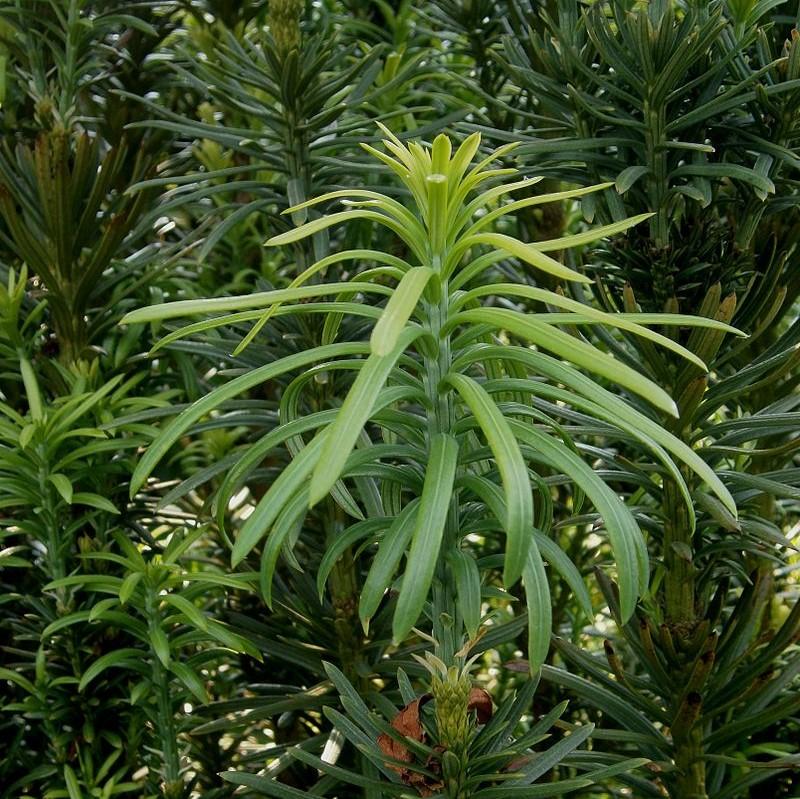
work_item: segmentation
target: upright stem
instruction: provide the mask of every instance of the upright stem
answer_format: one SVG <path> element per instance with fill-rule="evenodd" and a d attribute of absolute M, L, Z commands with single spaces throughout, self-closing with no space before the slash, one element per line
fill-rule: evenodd
<path fill-rule="evenodd" d="M 284 113 L 286 129 L 284 147 L 288 175 L 287 195 L 290 206 L 307 200 L 312 194 L 312 179 L 308 136 L 302 129 L 307 122 L 295 108 L 296 97 L 283 97 L 286 108 Z M 301 241 L 297 265 L 298 273 L 312 264 L 315 256 L 314 245 L 311 239 Z M 302 224 L 306 219 L 308 211 L 303 210 L 291 216 L 295 224 Z"/>
<path fill-rule="evenodd" d="M 84 354 L 88 345 L 88 331 L 83 308 L 71 299 L 71 286 L 67 283 L 61 289 L 70 296 L 65 302 L 53 303 L 53 325 L 59 349 L 59 359 L 63 364 L 68 366 L 77 362 Z"/>
<path fill-rule="evenodd" d="M 669 639 L 670 646 L 666 648 L 667 660 L 673 672 L 677 674 L 676 691 L 670 698 L 671 710 L 673 717 L 672 732 L 674 748 L 674 760 L 677 770 L 675 799 L 706 799 L 706 769 L 702 746 L 703 733 L 701 697 L 697 695 L 684 696 L 684 691 L 695 665 L 695 655 L 687 652 L 697 625 L 697 604 L 695 570 L 691 557 L 694 551 L 688 510 L 675 482 L 669 479 L 664 485 L 664 525 L 663 554 L 665 566 L 664 593 L 666 623 L 664 633 Z M 690 480 L 688 472 L 684 470 L 684 478 Z"/>
<path fill-rule="evenodd" d="M 675 481 L 667 478 L 664 485 L 663 502 L 664 522 L 662 555 L 665 567 L 663 591 L 665 617 L 662 646 L 673 673 L 677 674 L 677 693 L 669 697 L 673 719 L 672 731 L 675 763 L 678 771 L 676 799 L 707 799 L 705 787 L 705 762 L 702 756 L 702 729 L 700 696 L 683 696 L 696 657 L 687 651 L 697 624 L 696 576 L 693 561 L 694 548 L 688 508 Z M 666 196 L 669 184 L 666 142 L 666 103 L 648 89 L 644 101 L 645 161 L 649 169 L 647 189 L 650 207 L 655 214 L 650 221 L 650 235 L 658 249 L 666 248 L 670 242 L 670 222 Z M 689 421 L 682 418 L 676 421 L 675 434 L 681 438 Z M 682 471 L 687 484 L 692 478 L 685 467 Z"/>
<path fill-rule="evenodd" d="M 695 621 L 695 569 L 691 559 L 692 547 L 692 537 L 688 509 L 676 483 L 670 479 L 664 484 L 664 502 L 665 514 L 664 527 L 663 554 L 666 571 L 664 581 L 666 618 L 671 625 L 692 625 Z"/>
<path fill-rule="evenodd" d="M 450 433 L 455 422 L 452 398 L 449 392 L 440 392 L 439 386 L 450 370 L 452 362 L 450 334 L 442 335 L 441 331 L 447 318 L 448 308 L 447 283 L 443 282 L 438 301 L 425 303 L 427 321 L 436 350 L 424 358 L 424 387 L 429 400 L 428 425 L 429 440 L 438 433 Z M 460 647 L 460 630 L 457 623 L 452 585 L 446 558 L 439 556 L 433 593 L 434 615 L 433 624 L 434 636 L 440 645 L 439 657 L 449 665 Z M 442 544 L 442 552 L 445 553 L 458 544 L 458 500 L 455 494 L 452 499 Z"/>
<path fill-rule="evenodd" d="M 177 790 L 181 787 L 179 754 L 177 747 L 177 735 L 170 691 L 168 674 L 157 654 L 153 650 L 151 656 L 152 682 L 156 699 L 156 723 L 158 739 L 162 755 L 162 772 L 163 778 L 162 795 L 169 798 L 180 795 Z M 153 589 L 146 592 L 145 603 L 149 627 L 152 631 L 160 622 L 157 600 Z"/>
<path fill-rule="evenodd" d="M 46 561 L 47 581 L 62 579 L 66 573 L 63 549 L 61 545 L 53 485 L 48 481 L 49 474 L 44 446 L 40 444 L 38 451 L 40 462 L 38 480 L 41 501 L 40 518 L 45 530 Z M 42 717 L 43 725 L 49 739 L 53 754 L 52 759 L 59 764 L 67 762 L 69 742 L 65 744 L 60 732 L 48 713 L 44 713 Z M 49 693 L 52 667 L 59 668 L 53 661 L 61 660 L 53 652 L 54 647 L 49 643 L 46 660 L 41 661 L 45 672 L 41 678 L 37 667 L 37 684 L 46 698 Z M 62 639 L 65 643 L 65 650 L 72 663 L 74 675 L 79 676 L 81 672 L 80 665 L 77 660 L 74 642 L 74 626 L 63 630 Z M 56 597 L 55 613 L 58 617 L 68 612 L 66 587 L 60 587 L 55 591 Z"/>
<path fill-rule="evenodd" d="M 165 669 L 158 658 L 153 657 L 153 680 L 155 684 L 156 691 L 160 741 L 163 753 L 164 778 L 166 785 L 173 786 L 180 778 L 180 772 L 177 748 L 177 739 L 167 676 Z"/>
<path fill-rule="evenodd" d="M 677 783 L 677 788 L 674 799 L 708 799 L 705 786 L 706 776 L 705 762 L 702 756 L 702 725 L 696 723 L 685 739 L 676 747 L 675 758 L 675 764 L 679 772 Z"/>
<path fill-rule="evenodd" d="M 366 691 L 365 677 L 359 672 L 358 663 L 363 643 L 358 632 L 358 581 L 352 551 L 348 548 L 338 560 L 332 570 L 328 583 L 335 616 L 334 621 L 339 662 L 342 671 L 351 683 Z M 341 534 L 344 524 L 343 512 L 334 501 L 328 500 L 325 515 L 326 547 Z"/>
<path fill-rule="evenodd" d="M 64 563 L 62 542 L 60 541 L 59 530 L 55 508 L 56 504 L 53 500 L 54 489 L 49 480 L 49 471 L 43 445 L 40 445 L 38 454 L 41 459 L 38 478 L 39 490 L 42 501 L 40 517 L 46 532 L 47 562 L 51 580 L 57 580 L 63 578 L 66 572 Z M 59 605 L 63 605 L 65 592 L 62 588 L 57 590 L 57 594 Z"/>
<path fill-rule="evenodd" d="M 649 168 L 648 191 L 651 210 L 655 213 L 650 222 L 651 235 L 658 248 L 666 247 L 669 242 L 669 225 L 668 210 L 664 203 L 668 182 L 668 171 L 666 141 L 666 126 L 665 103 L 659 102 L 651 103 L 650 98 L 646 96 L 644 104 L 646 162 Z"/>
<path fill-rule="evenodd" d="M 471 792 L 465 786 L 467 767 L 469 677 L 461 673 L 457 653 L 461 649 L 463 622 L 459 616 L 454 589 L 455 582 L 446 555 L 459 545 L 459 506 L 457 493 L 453 492 L 451 500 L 433 586 L 433 632 L 437 645 L 439 658 L 449 667 L 448 675 L 433 680 L 432 689 L 435 699 L 440 742 L 446 749 L 448 757 L 443 760 L 443 779 L 448 799 L 467 799 Z M 452 368 L 452 355 L 450 334 L 441 334 L 448 315 L 448 284 L 443 280 L 437 301 L 425 303 L 426 320 L 436 348 L 424 358 L 424 387 L 429 400 L 428 423 L 428 438 L 443 433 L 452 433 L 455 422 L 455 410 L 451 393 L 439 391 L 441 383 Z M 435 269 L 441 261 L 437 253 L 433 259 Z"/>

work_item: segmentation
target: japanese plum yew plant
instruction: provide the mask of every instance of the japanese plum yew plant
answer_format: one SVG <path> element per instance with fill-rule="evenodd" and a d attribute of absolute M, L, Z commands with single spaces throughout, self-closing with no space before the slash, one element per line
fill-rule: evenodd
<path fill-rule="evenodd" d="M 0 799 L 298 799 L 503 799 L 572 796 L 576 799 L 792 799 L 800 796 L 800 37 L 800 0 L 60 0 L 0 0 L 0 777 Z"/>
<path fill-rule="evenodd" d="M 247 319 L 269 336 L 269 321 L 280 316 L 320 315 L 324 321 L 319 345 L 256 367 L 211 391 L 173 419 L 149 446 L 132 476 L 131 495 L 138 493 L 159 462 L 188 429 L 226 401 L 269 380 L 283 380 L 278 425 L 253 444 L 224 481 L 215 502 L 220 525 L 230 497 L 256 463 L 283 446 L 291 456 L 232 540 L 231 566 L 256 568 L 262 597 L 270 606 L 278 561 L 302 568 L 295 554 L 309 510 L 330 497 L 345 521 L 328 545 L 317 580 L 321 593 L 334 562 L 354 548 L 369 567 L 358 593 L 358 615 L 366 634 L 400 648 L 413 638 L 424 640 L 434 713 L 422 721 L 416 736 L 394 725 L 392 739 L 416 738 L 415 756 L 377 743 L 388 722 L 376 720 L 338 669 L 328 669 L 348 714 L 330 713 L 334 724 L 394 786 L 416 783 L 428 792 L 435 783 L 450 797 L 559 795 L 524 788 L 544 772 L 524 766 L 531 734 L 485 758 L 487 727 L 475 734 L 482 713 L 472 713 L 468 654 L 492 628 L 500 605 L 513 599 L 521 580 L 527 607 L 528 669 L 535 676 L 548 655 L 552 622 L 546 563 L 572 588 L 589 618 L 593 605 L 581 575 L 552 535 L 553 507 L 547 474 L 564 474 L 574 485 L 576 504 L 588 499 L 598 516 L 615 564 L 621 622 L 628 621 L 649 578 L 647 541 L 624 501 L 589 465 L 562 421 L 573 413 L 600 435 L 635 441 L 672 477 L 684 497 L 690 524 L 694 515 L 681 468 L 694 472 L 728 514 L 736 515 L 735 501 L 711 468 L 658 421 L 677 412 L 673 399 L 653 382 L 591 342 L 595 326 L 631 333 L 704 369 L 701 359 L 652 326 L 692 326 L 736 333 L 723 322 L 674 314 L 606 313 L 497 266 L 510 259 L 565 283 L 587 284 L 588 278 L 548 254 L 592 243 L 625 230 L 648 218 L 645 214 L 552 240 L 526 243 L 496 230 L 498 220 L 519 209 L 607 190 L 608 183 L 503 202 L 536 179 L 512 179 L 515 169 L 496 166 L 515 145 L 479 157 L 480 135 L 472 134 L 455 150 L 448 136 L 438 135 L 431 146 L 403 142 L 384 127 L 384 151 L 363 145 L 402 182 L 405 203 L 381 192 L 357 188 L 337 190 L 288 209 L 287 213 L 338 200 L 346 207 L 271 238 L 266 244 L 284 248 L 333 226 L 365 220 L 390 229 L 401 248 L 341 250 L 302 270 L 287 288 L 241 296 L 172 302 L 131 312 L 128 323 L 216 314 L 168 335 L 169 340 Z M 322 375 L 337 387 L 324 406 L 301 414 L 302 397 Z M 361 777 L 314 758 L 320 771 L 357 782 Z M 291 795 L 260 777 L 257 782 L 271 796 Z M 484 557 L 481 542 L 498 539 L 497 556 Z M 339 280 L 317 280 L 336 266 Z M 415 700 L 407 687 L 405 714 Z M 437 745 L 420 750 L 428 734 Z"/>

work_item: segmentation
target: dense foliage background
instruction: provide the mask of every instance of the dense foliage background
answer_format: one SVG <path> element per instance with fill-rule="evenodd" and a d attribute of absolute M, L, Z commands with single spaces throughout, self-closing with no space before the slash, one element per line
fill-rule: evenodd
<path fill-rule="evenodd" d="M 800 5 L 794 0 L 436 0 L 429 2 L 258 0 L 0 0 L 0 797 L 416 797 L 670 797 L 674 799 L 800 798 L 800 462 L 800 250 Z"/>

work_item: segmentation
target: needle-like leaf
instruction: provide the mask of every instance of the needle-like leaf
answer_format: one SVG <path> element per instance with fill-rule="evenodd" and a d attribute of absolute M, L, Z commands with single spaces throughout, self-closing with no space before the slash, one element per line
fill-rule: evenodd
<path fill-rule="evenodd" d="M 442 540 L 452 499 L 452 492 L 458 461 L 459 444 L 455 438 L 446 434 L 438 434 L 431 439 L 429 456 L 419 508 L 415 517 L 415 522 L 407 564 L 393 620 L 393 638 L 398 642 L 403 640 L 417 621 L 427 597 L 437 564 Z"/>

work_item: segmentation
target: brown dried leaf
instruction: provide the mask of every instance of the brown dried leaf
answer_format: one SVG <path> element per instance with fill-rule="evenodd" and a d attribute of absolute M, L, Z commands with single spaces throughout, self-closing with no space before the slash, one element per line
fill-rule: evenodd
<path fill-rule="evenodd" d="M 485 724 L 490 720 L 493 714 L 493 707 L 491 697 L 483 688 L 473 687 L 470 692 L 468 704 L 468 710 L 475 710 L 477 715 L 477 720 L 479 724 Z"/>
<path fill-rule="evenodd" d="M 425 740 L 425 732 L 419 720 L 421 706 L 431 698 L 426 694 L 410 703 L 400 710 L 392 721 L 391 726 L 400 734 L 420 742 Z M 409 763 L 413 762 L 413 756 L 405 744 L 392 738 L 389 734 L 382 733 L 377 740 L 378 745 L 384 755 L 399 761 Z M 401 774 L 408 771 L 390 763 L 389 767 Z"/>
<path fill-rule="evenodd" d="M 396 741 L 383 732 L 377 739 L 378 746 L 383 754 L 395 760 L 409 763 L 413 761 L 413 757 L 409 750 L 402 744 Z M 392 763 L 386 763 L 388 767 L 401 774 L 406 770 Z"/>
<path fill-rule="evenodd" d="M 440 792 L 444 785 L 443 781 L 432 781 L 426 775 L 415 772 L 411 772 L 402 776 L 403 782 L 408 785 L 415 788 L 421 797 L 428 797 L 433 796 Z"/>
<path fill-rule="evenodd" d="M 420 709 L 431 698 L 429 694 L 425 694 L 402 708 L 391 722 L 392 728 L 402 735 L 423 743 L 426 737 L 425 731 L 420 721 Z M 385 764 L 400 775 L 403 783 L 416 789 L 421 797 L 430 797 L 439 792 L 443 787 L 443 783 L 439 781 L 433 781 L 428 777 L 410 768 L 405 768 L 394 763 Z M 382 753 L 394 760 L 410 764 L 414 762 L 414 756 L 407 746 L 384 733 L 378 737 L 377 742 Z M 432 765 L 429 760 L 428 766 Z"/>

